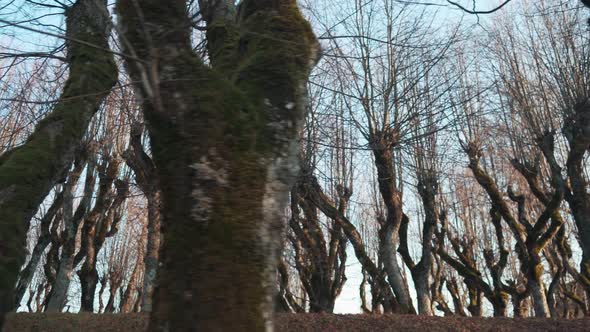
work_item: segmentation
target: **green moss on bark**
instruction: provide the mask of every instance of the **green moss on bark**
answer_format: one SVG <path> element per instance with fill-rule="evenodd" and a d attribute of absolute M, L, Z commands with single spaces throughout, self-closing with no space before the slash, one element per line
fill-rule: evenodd
<path fill-rule="evenodd" d="M 156 67 L 157 73 L 142 73 L 135 62 L 130 61 L 126 64 L 134 79 L 143 83 L 136 86 L 144 98 L 144 110 L 150 131 L 153 155 L 161 185 L 163 202 L 162 221 L 163 242 L 161 260 L 150 327 L 151 331 L 219 330 L 265 331 L 271 319 L 275 264 L 274 257 L 280 244 L 281 228 L 280 218 L 268 219 L 287 202 L 268 202 L 268 195 L 282 196 L 287 193 L 294 167 L 288 167 L 294 156 L 292 146 L 304 112 L 302 100 L 306 78 L 317 54 L 317 43 L 309 26 L 301 16 L 294 1 L 245 1 L 235 25 L 240 35 L 230 35 L 214 24 L 208 36 L 213 44 L 213 57 L 222 62 L 212 61 L 212 66 L 205 65 L 192 50 L 187 34 L 179 25 L 186 20 L 183 1 L 164 2 L 152 0 L 141 1 L 141 20 L 132 0 L 119 0 L 117 8 L 125 36 L 148 68 Z M 236 64 L 223 63 L 235 58 Z"/>
<path fill-rule="evenodd" d="M 74 154 L 87 128 L 88 123 L 117 80 L 117 69 L 108 45 L 109 17 L 103 17 L 101 13 L 108 13 L 104 4 L 100 1 L 79 1 L 67 10 L 67 36 L 71 38 L 68 42 L 68 57 L 70 72 L 59 102 L 55 106 L 51 114 L 39 122 L 35 131 L 24 145 L 11 152 L 0 165 L 0 245 L 0 317 L 5 312 L 13 309 L 13 292 L 20 269 L 26 258 L 26 235 L 30 220 L 36 212 L 38 207 L 54 185 L 64 176 L 73 159 Z"/>

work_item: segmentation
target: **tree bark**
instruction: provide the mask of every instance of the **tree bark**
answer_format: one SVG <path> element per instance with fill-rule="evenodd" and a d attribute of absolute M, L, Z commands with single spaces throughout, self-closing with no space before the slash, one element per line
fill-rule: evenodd
<path fill-rule="evenodd" d="M 136 52 L 142 63 L 127 60 L 127 68 L 138 85 L 151 138 L 153 156 L 161 186 L 163 239 L 153 307 L 149 327 L 150 331 L 238 330 L 251 331 L 272 330 L 273 305 L 276 283 L 276 266 L 283 235 L 282 214 L 297 171 L 297 134 L 304 115 L 305 81 L 319 54 L 319 46 L 308 23 L 303 19 L 294 0 L 244 0 L 234 22 L 240 38 L 223 40 L 232 61 L 214 56 L 213 67 L 208 66 L 193 52 L 190 40 L 191 31 L 184 1 L 145 1 L 119 0 L 117 5 L 126 52 Z M 208 37 L 210 43 L 219 41 Z"/>
<path fill-rule="evenodd" d="M 76 236 L 78 232 L 79 224 L 84 217 L 91 200 L 95 182 L 93 174 L 94 165 L 91 158 L 87 164 L 85 160 L 77 160 L 74 172 L 70 173 L 70 178 L 65 186 L 64 193 L 63 216 L 64 231 L 61 236 L 61 252 L 59 255 L 59 263 L 47 302 L 46 310 L 49 312 L 61 312 L 67 301 L 67 295 L 74 267 L 76 243 Z M 84 189 L 84 195 L 79 204 L 74 214 L 73 211 L 73 193 L 77 179 L 81 174 L 86 164 L 86 175 Z M 57 256 L 58 248 L 55 248 Z M 55 230 L 57 233 L 57 226 Z"/>
<path fill-rule="evenodd" d="M 541 262 L 540 253 L 555 236 L 561 227 L 563 221 L 557 213 L 563 197 L 565 187 L 555 184 L 561 182 L 559 173 L 552 165 L 552 180 L 555 189 L 551 199 L 540 200 L 546 206 L 533 225 L 527 219 L 523 212 L 525 208 L 525 201 L 523 196 L 515 195 L 510 189 L 508 193 L 509 197 L 518 204 L 518 218 L 514 217 L 495 182 L 478 164 L 482 153 L 474 143 L 470 143 L 466 150 L 470 160 L 469 167 L 478 183 L 485 189 L 491 201 L 493 209 L 499 213 L 507 223 L 516 240 L 516 249 L 523 273 L 527 279 L 527 288 L 533 296 L 535 313 L 536 317 L 549 317 L 550 313 L 542 276 L 544 268 Z M 543 137 L 540 144 L 542 151 L 553 150 L 553 136 L 550 134 Z M 547 158 L 548 164 L 554 164 L 551 159 Z"/>
<path fill-rule="evenodd" d="M 81 269 L 77 273 L 80 279 L 81 295 L 81 311 L 94 312 L 94 300 L 98 281 L 97 258 L 106 238 L 115 234 L 118 230 L 117 225 L 121 218 L 121 214 L 119 210 L 125 201 L 128 189 L 126 184 L 122 181 L 117 179 L 119 170 L 120 160 L 114 159 L 104 159 L 98 168 L 99 178 L 99 189 L 94 207 L 85 219 L 83 224 L 81 238 L 81 245 L 80 252 L 75 256 L 84 257 L 84 262 Z M 116 195 L 114 187 L 116 187 Z"/>
<path fill-rule="evenodd" d="M 159 259 L 160 239 L 160 198 L 159 183 L 153 161 L 145 152 L 142 145 L 142 131 L 139 124 L 135 124 L 132 128 L 130 138 L 130 148 L 122 154 L 128 166 L 132 169 L 135 174 L 135 180 L 146 197 L 148 212 L 147 239 L 146 250 L 144 256 L 144 276 L 142 289 L 141 310 L 145 312 L 151 312 L 153 293 L 157 272 Z"/>
<path fill-rule="evenodd" d="M 157 273 L 159 259 L 160 239 L 160 193 L 156 188 L 147 194 L 148 214 L 147 238 L 146 251 L 144 257 L 144 276 L 142 290 L 141 310 L 145 312 L 151 312 L 152 308 L 152 302 Z"/>
<path fill-rule="evenodd" d="M 434 170 L 422 170 L 418 172 L 418 192 L 421 198 L 425 214 L 422 236 L 422 251 L 419 263 L 415 263 L 411 257 L 409 251 L 407 237 L 407 231 L 409 222 L 408 218 L 404 214 L 400 228 L 400 244 L 398 250 L 404 261 L 410 270 L 412 278 L 414 282 L 417 295 L 418 309 L 419 314 L 429 316 L 433 316 L 429 278 L 433 261 L 433 243 L 435 230 L 439 217 L 436 204 L 436 196 L 438 188 L 437 178 Z"/>
<path fill-rule="evenodd" d="M 112 53 L 109 50 L 108 38 L 110 27 L 110 19 L 104 0 L 79 0 L 66 11 L 67 58 L 70 68 L 69 76 L 61 96 L 52 113 L 42 120 L 24 145 L 6 153 L 2 156 L 0 164 L 0 226 L 0 323 L 2 325 L 4 314 L 14 308 L 14 287 L 21 267 L 25 259 L 26 234 L 30 220 L 36 212 L 38 207 L 54 185 L 62 178 L 73 160 L 74 152 L 83 136 L 90 120 L 117 80 L 117 70 Z"/>
<path fill-rule="evenodd" d="M 379 191 L 383 200 L 386 210 L 386 215 L 379 230 L 379 253 L 384 265 L 388 280 L 394 292 L 399 303 L 401 313 L 416 313 L 409 292 L 408 286 L 401 269 L 397 255 L 397 252 L 400 240 L 399 233 L 403 218 L 402 203 L 402 193 L 397 189 L 395 181 L 396 173 L 395 174 L 393 155 L 389 145 L 384 142 L 387 138 L 385 133 L 377 133 L 373 135 L 375 141 L 371 145 L 375 159 L 375 163 L 377 170 Z"/>
<path fill-rule="evenodd" d="M 50 226 L 56 215 L 58 210 L 62 207 L 63 202 L 64 192 L 60 191 L 56 196 L 51 206 L 41 220 L 40 225 L 41 231 L 34 248 L 29 261 L 24 269 L 20 272 L 15 294 L 15 308 L 18 309 L 22 300 L 22 299 L 34 276 L 38 265 L 46 248 L 51 242 Z"/>
<path fill-rule="evenodd" d="M 123 280 L 123 275 L 122 277 L 121 271 L 112 271 L 108 278 L 109 280 L 109 297 L 103 313 L 113 313 L 115 310 L 115 304 L 117 293 L 121 294 L 120 299 L 122 299 L 121 288 Z"/>
<path fill-rule="evenodd" d="M 335 205 L 323 192 L 315 177 L 309 175 L 303 183 L 305 192 L 309 195 L 310 200 L 328 217 L 338 222 L 351 243 L 355 252 L 356 257 L 363 268 L 373 281 L 374 285 L 378 287 L 384 298 L 383 304 L 385 313 L 398 312 L 399 306 L 388 282 L 384 277 L 380 268 L 378 268 L 366 251 L 361 235 L 353 224 L 339 211 Z"/>
<path fill-rule="evenodd" d="M 141 270 L 141 264 L 140 260 L 137 260 L 131 276 L 127 286 L 120 302 L 120 313 L 129 313 L 133 311 L 134 305 L 136 302 L 134 298 L 137 294 L 139 298 L 140 292 L 138 288 L 138 281 L 137 281 L 140 276 Z"/>
<path fill-rule="evenodd" d="M 546 296 L 546 292 L 545 287 L 543 283 L 536 280 L 529 280 L 528 283 L 530 285 L 533 302 L 533 307 L 535 311 L 535 317 L 543 317 L 550 318 L 550 312 Z"/>
<path fill-rule="evenodd" d="M 296 184 L 291 191 L 291 216 L 289 224 L 297 240 L 291 241 L 295 249 L 296 255 L 296 266 L 301 282 L 309 296 L 310 312 L 333 312 L 335 301 L 339 294 L 346 279 L 345 274 L 346 253 L 345 248 L 347 241 L 340 225 L 336 220 L 332 220 L 329 230 L 330 237 L 327 241 L 324 235 L 316 206 L 304 190 L 304 186 Z M 351 193 L 342 186 L 338 186 L 338 212 L 344 216 Z M 307 175 L 308 171 L 306 167 L 299 178 L 303 180 Z M 304 212 L 300 217 L 300 210 Z"/>
<path fill-rule="evenodd" d="M 492 222 L 496 228 L 498 244 L 500 248 L 500 257 L 497 263 L 493 263 L 493 256 L 490 251 L 483 252 L 486 264 L 492 275 L 492 285 L 489 284 L 477 267 L 475 254 L 473 248 L 473 242 L 466 240 L 461 240 L 451 237 L 447 230 L 446 214 L 442 213 L 441 224 L 442 222 L 442 230 L 436 233 L 438 239 L 437 252 L 440 258 L 456 270 L 458 274 L 463 277 L 469 292 L 470 303 L 467 309 L 474 316 L 481 315 L 481 293 L 485 296 L 492 305 L 494 312 L 494 316 L 506 316 L 507 298 L 507 287 L 502 281 L 502 273 L 507 263 L 508 253 L 505 249 L 501 225 L 501 217 L 493 208 L 490 212 L 492 218 Z M 453 296 L 455 302 L 459 301 L 458 294 L 458 287 L 454 278 L 451 283 L 447 282 L 449 290 Z M 446 252 L 444 242 L 446 235 L 449 239 L 454 252 L 457 258 L 452 257 Z"/>
<path fill-rule="evenodd" d="M 570 190 L 565 190 L 565 197 L 570 207 L 577 227 L 579 242 L 582 249 L 582 259 L 580 265 L 580 271 L 586 280 L 585 284 L 587 296 L 590 297 L 590 194 L 588 191 L 588 180 L 586 176 L 585 154 L 590 144 L 590 100 L 586 99 L 574 106 L 574 114 L 565 119 L 563 131 L 569 144 L 570 149 L 566 163 L 567 173 L 570 184 Z"/>

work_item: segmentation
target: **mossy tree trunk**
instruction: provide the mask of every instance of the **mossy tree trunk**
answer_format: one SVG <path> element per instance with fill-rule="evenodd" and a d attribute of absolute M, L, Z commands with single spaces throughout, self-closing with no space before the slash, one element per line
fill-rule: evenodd
<path fill-rule="evenodd" d="M 582 259 L 580 263 L 580 281 L 586 289 L 587 297 L 590 297 L 590 194 L 588 189 L 590 186 L 585 168 L 585 159 L 590 141 L 590 100 L 585 98 L 573 107 L 573 111 L 571 115 L 565 119 L 564 124 L 563 131 L 569 144 L 570 150 L 568 154 L 566 163 L 567 179 L 569 182 L 569 186 L 563 185 L 567 182 L 561 178 L 559 182 L 565 193 L 565 198 L 572 212 L 578 231 L 579 244 L 582 249 Z M 555 148 L 551 147 L 544 150 L 545 155 L 549 157 L 552 173 L 556 173 L 561 169 L 555 160 Z"/>
<path fill-rule="evenodd" d="M 39 123 L 35 131 L 23 146 L 8 152 L 0 158 L 0 238 L 0 324 L 5 313 L 14 307 L 14 289 L 20 269 L 26 258 L 25 244 L 29 222 L 50 190 L 64 175 L 71 163 L 76 149 L 87 128 L 88 123 L 117 79 L 117 69 L 107 41 L 110 28 L 110 22 L 105 0 L 79 0 L 66 11 L 66 32 L 70 72 L 60 100 L 56 105 L 52 113 Z"/>
<path fill-rule="evenodd" d="M 125 52 L 136 54 L 143 62 L 127 61 L 127 68 L 138 85 L 151 138 L 153 157 L 160 183 L 162 199 L 162 247 L 149 331 L 259 331 L 272 329 L 273 301 L 276 283 L 276 270 L 284 226 L 281 219 L 290 188 L 297 173 L 297 134 L 304 115 L 305 81 L 318 56 L 319 46 L 308 23 L 303 19 L 294 0 L 244 0 L 237 11 L 231 1 L 201 2 L 204 17 L 208 25 L 209 66 L 193 52 L 190 39 L 191 25 L 186 16 L 186 1 L 145 1 L 119 0 L 117 4 Z"/>

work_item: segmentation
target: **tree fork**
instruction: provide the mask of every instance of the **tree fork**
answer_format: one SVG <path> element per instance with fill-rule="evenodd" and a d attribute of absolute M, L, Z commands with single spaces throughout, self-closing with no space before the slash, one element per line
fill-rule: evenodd
<path fill-rule="evenodd" d="M 308 24 L 301 15 L 294 0 L 275 1 L 251 0 L 242 1 L 235 20 L 240 39 L 228 38 L 222 41 L 238 45 L 220 45 L 218 40 L 207 40 L 214 49 L 230 52 L 237 63 L 230 67 L 214 62 L 209 67 L 193 52 L 190 41 L 190 26 L 185 1 L 119 0 L 117 4 L 124 44 L 130 52 L 135 52 L 148 66 L 127 60 L 127 68 L 137 83 L 138 93 L 142 96 L 145 116 L 151 137 L 153 157 L 161 187 L 162 209 L 161 231 L 163 240 L 149 331 L 213 331 L 236 330 L 253 331 L 272 330 L 273 302 L 276 284 L 276 270 L 284 226 L 281 221 L 282 211 L 287 203 L 288 193 L 297 173 L 297 136 L 304 114 L 305 82 L 319 54 L 319 45 Z M 208 34 L 208 38 L 216 38 L 217 34 Z"/>

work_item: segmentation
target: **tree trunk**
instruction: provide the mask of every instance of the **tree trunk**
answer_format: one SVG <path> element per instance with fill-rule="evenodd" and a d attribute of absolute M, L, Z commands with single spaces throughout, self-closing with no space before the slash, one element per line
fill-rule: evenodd
<path fill-rule="evenodd" d="M 345 272 L 346 253 L 345 252 L 346 238 L 342 231 L 340 224 L 334 220 L 328 230 L 330 238 L 326 239 L 323 232 L 317 209 L 311 198 L 306 195 L 301 184 L 296 184 L 291 191 L 291 217 L 289 223 L 295 237 L 291 241 L 296 253 L 295 258 L 296 266 L 302 284 L 309 297 L 309 312 L 322 312 L 333 313 L 335 301 L 341 290 L 343 284 L 346 279 Z M 338 210 L 340 214 L 344 215 L 351 192 L 340 186 L 338 192 L 339 197 Z M 304 168 L 300 179 L 304 179 L 308 170 Z M 303 211 L 302 217 L 299 212 Z"/>
<path fill-rule="evenodd" d="M 432 307 L 432 303 L 430 293 L 430 289 L 428 281 L 428 274 L 425 274 L 418 277 L 412 278 L 414 279 L 415 287 L 417 295 L 417 299 L 419 314 L 421 315 L 432 316 L 433 314 Z"/>
<path fill-rule="evenodd" d="M 61 251 L 58 270 L 56 274 L 55 282 L 52 286 L 51 291 L 46 309 L 49 312 L 61 312 L 67 301 L 67 294 L 73 270 L 74 257 L 75 251 L 75 239 L 77 228 L 73 220 L 72 212 L 71 211 L 73 203 L 73 189 L 70 185 L 66 184 L 64 202 L 64 206 L 65 240 Z"/>
<path fill-rule="evenodd" d="M 471 287 L 468 285 L 469 300 L 469 304 L 467 308 L 467 309 L 470 313 L 472 317 L 481 317 L 483 313 L 482 300 L 482 291 L 475 287 Z"/>
<path fill-rule="evenodd" d="M 395 294 L 397 300 L 399 304 L 399 313 L 415 313 L 412 303 L 407 284 L 403 276 L 397 256 L 397 250 L 396 246 L 399 242 L 399 227 L 396 227 L 392 224 L 388 224 L 379 230 L 379 253 L 384 265 L 388 281 Z"/>
<path fill-rule="evenodd" d="M 26 235 L 30 220 L 36 212 L 38 207 L 54 185 L 61 179 L 73 160 L 74 152 L 83 136 L 90 120 L 117 79 L 117 70 L 112 53 L 109 51 L 108 36 L 110 28 L 110 19 L 104 0 L 79 0 L 66 10 L 66 30 L 68 53 L 68 61 L 70 66 L 69 77 L 59 101 L 51 114 L 42 120 L 24 145 L 6 153 L 0 159 L 0 228 L 0 325 L 2 325 L 4 314 L 14 308 L 14 289 L 20 269 L 26 257 Z"/>
<path fill-rule="evenodd" d="M 159 259 L 160 239 L 161 236 L 160 231 L 160 198 L 159 183 L 153 161 L 145 152 L 142 145 L 142 134 L 143 130 L 139 124 L 135 124 L 131 129 L 130 142 L 130 148 L 122 154 L 127 164 L 134 171 L 136 181 L 146 197 L 148 212 L 147 238 L 146 251 L 144 255 L 144 274 L 141 303 L 141 310 L 145 312 L 151 312 L 152 308 L 152 300 L 156 277 Z"/>
<path fill-rule="evenodd" d="M 420 260 L 416 265 L 409 253 L 407 232 L 409 221 L 408 217 L 404 215 L 402 219 L 402 224 L 399 232 L 400 244 L 398 250 L 404 261 L 410 270 L 412 278 L 414 282 L 417 295 L 418 307 L 419 314 L 429 316 L 433 316 L 432 305 L 431 288 L 429 282 L 429 278 L 433 261 L 433 243 L 436 226 L 439 218 L 436 203 L 436 197 L 438 186 L 436 174 L 433 170 L 428 170 L 424 169 L 417 172 L 418 182 L 418 191 L 422 201 L 423 208 L 425 213 L 423 225 L 422 238 L 422 250 Z"/>
<path fill-rule="evenodd" d="M 96 291 L 97 286 L 99 278 L 98 273 L 96 269 L 88 269 L 88 268 L 81 270 L 77 272 L 80 279 L 81 287 L 81 304 L 80 311 L 89 312 L 94 312 L 94 302 Z M 86 264 L 83 266 L 87 266 Z"/>
<path fill-rule="evenodd" d="M 398 308 L 398 304 L 392 292 L 391 287 L 384 277 L 380 268 L 379 269 L 366 251 L 361 235 L 353 224 L 338 210 L 333 202 L 324 194 L 315 177 L 309 176 L 303 183 L 304 187 L 303 190 L 308 194 L 311 201 L 328 217 L 338 222 L 352 245 L 358 260 L 362 267 L 372 279 L 374 288 L 380 288 L 380 292 L 384 299 L 383 303 L 385 313 L 397 312 Z"/>
<path fill-rule="evenodd" d="M 109 297 L 106 305 L 104 311 L 104 313 L 113 313 L 115 310 L 115 303 L 117 295 L 117 294 L 120 290 L 122 281 L 118 276 L 114 278 L 109 278 Z"/>
<path fill-rule="evenodd" d="M 148 223 L 146 252 L 144 256 L 144 267 L 145 267 L 142 291 L 141 310 L 145 312 L 151 312 L 152 308 L 152 302 L 153 294 L 157 273 L 159 259 L 160 237 L 160 194 L 157 190 L 152 192 L 148 193 Z"/>
<path fill-rule="evenodd" d="M 590 196 L 587 192 L 587 183 L 584 177 L 585 172 L 581 162 L 574 164 L 568 164 L 568 172 L 570 180 L 572 184 L 572 189 L 573 195 L 567 195 L 565 196 L 572 213 L 577 229 L 578 239 L 582 252 L 582 258 L 580 264 L 580 273 L 584 284 L 586 288 L 586 294 L 590 299 Z"/>
<path fill-rule="evenodd" d="M 492 203 L 493 210 L 500 214 L 508 224 L 516 241 L 516 252 L 521 265 L 521 270 L 527 277 L 527 289 L 531 291 L 534 301 L 535 317 L 549 317 L 550 315 L 545 288 L 542 278 L 544 267 L 541 263 L 540 253 L 555 236 L 559 230 L 563 222 L 558 213 L 565 189 L 563 185 L 555 185 L 562 182 L 560 171 L 553 156 L 554 144 L 554 138 L 552 133 L 547 133 L 539 142 L 539 146 L 543 151 L 552 170 L 552 180 L 555 190 L 550 200 L 548 195 L 539 194 L 535 188 L 534 181 L 530 177 L 527 181 L 532 189 L 540 198 L 545 208 L 532 226 L 523 213 L 525 204 L 525 196 L 513 194 L 512 189 L 508 191 L 509 198 L 518 204 L 518 219 L 514 217 L 497 186 L 493 178 L 484 171 L 479 164 L 481 152 L 475 143 L 470 143 L 466 150 L 470 160 L 469 167 L 477 181 L 486 191 Z"/>
<path fill-rule="evenodd" d="M 128 285 L 121 300 L 120 307 L 120 313 L 128 313 L 132 312 L 135 303 L 134 298 L 136 294 L 139 295 L 138 291 L 137 282 L 141 271 L 140 268 L 141 266 L 140 261 L 136 261 L 132 274 L 129 280 Z"/>
<path fill-rule="evenodd" d="M 98 295 L 99 307 L 97 311 L 99 314 L 104 312 L 104 304 L 103 295 L 107 285 L 107 281 L 104 277 L 100 280 L 101 286 L 98 293 Z"/>
<path fill-rule="evenodd" d="M 535 317 L 543 317 L 550 318 L 550 312 L 546 296 L 545 287 L 543 282 L 539 280 L 533 280 L 535 279 L 527 281 L 531 290 L 531 294 L 533 301 L 533 306 L 535 313 Z"/>
<path fill-rule="evenodd" d="M 527 317 L 529 309 L 529 306 L 528 297 L 527 297 L 520 295 L 512 295 L 513 310 L 513 314 L 515 318 L 522 318 Z"/>
<path fill-rule="evenodd" d="M 21 303 L 22 299 L 34 276 L 41 258 L 47 247 L 51 242 L 50 225 L 57 213 L 58 209 L 62 207 L 64 193 L 62 190 L 55 198 L 51 206 L 41 220 L 40 226 L 41 230 L 40 235 L 31 254 L 31 257 L 25 268 L 20 273 L 15 293 L 15 308 L 18 309 Z"/>
<path fill-rule="evenodd" d="M 294 0 L 247 0 L 242 2 L 235 26 L 227 25 L 227 29 L 240 29 L 239 40 L 227 38 L 222 41 L 232 53 L 228 62 L 214 54 L 214 68 L 207 67 L 192 50 L 190 23 L 186 14 L 186 2 L 179 0 L 165 2 L 153 0 L 141 1 L 119 0 L 117 6 L 123 34 L 122 44 L 133 46 L 125 52 L 135 51 L 144 62 L 139 63 L 128 60 L 127 66 L 144 99 L 144 110 L 151 138 L 153 156 L 161 187 L 163 240 L 152 314 L 149 326 L 150 331 L 238 330 L 249 331 L 271 330 L 276 282 L 276 266 L 282 240 L 283 226 L 281 219 L 297 169 L 297 134 L 304 115 L 305 81 L 319 53 L 319 47 L 308 24 L 302 17 Z M 208 34 L 208 43 L 216 41 Z"/>
<path fill-rule="evenodd" d="M 74 267 L 76 243 L 76 239 L 80 222 L 86 214 L 87 208 L 90 203 L 95 183 L 93 173 L 94 166 L 92 159 L 87 163 L 81 160 L 76 160 L 77 165 L 74 172 L 70 173 L 70 178 L 66 184 L 64 190 L 63 216 L 64 230 L 61 241 L 63 243 L 59 257 L 59 265 L 53 281 L 46 308 L 47 312 L 61 312 L 67 301 L 67 295 Z M 84 195 L 77 208 L 75 214 L 73 214 L 73 192 L 84 165 L 87 165 L 84 191 Z"/>
<path fill-rule="evenodd" d="M 287 312 L 304 313 L 306 309 L 301 306 L 293 295 L 289 287 L 289 277 L 288 266 L 286 262 L 281 257 L 278 264 L 278 268 L 279 290 L 277 294 L 276 308 L 276 312 Z"/>
<path fill-rule="evenodd" d="M 503 299 L 499 299 L 499 300 L 492 302 L 493 312 L 493 316 L 496 317 L 507 317 L 507 305 L 506 303 Z"/>
<path fill-rule="evenodd" d="M 570 146 L 567 162 L 567 172 L 571 188 L 571 194 L 566 195 L 566 198 L 572 211 L 578 230 L 579 241 L 583 252 L 580 271 L 586 280 L 590 279 L 590 195 L 588 192 L 588 181 L 586 177 L 585 157 L 590 141 L 590 99 L 584 98 L 581 102 L 574 106 L 574 114 L 565 119 L 563 131 L 567 139 Z M 588 297 L 590 295 L 590 281 L 586 285 Z"/>
<path fill-rule="evenodd" d="M 378 177 L 378 187 L 386 209 L 386 215 L 379 230 L 379 255 L 384 265 L 388 280 L 394 292 L 399 303 L 401 313 L 415 313 L 408 287 L 397 257 L 397 252 L 400 241 L 399 233 L 403 218 L 402 203 L 402 193 L 396 188 L 396 176 L 392 151 L 386 141 L 388 139 L 386 133 L 377 133 L 373 135 L 375 140 L 371 145 L 373 150 Z"/>
<path fill-rule="evenodd" d="M 94 312 L 94 300 L 98 283 L 97 258 L 106 238 L 113 235 L 117 232 L 117 225 L 120 219 L 120 215 L 119 210 L 125 201 L 128 188 L 126 184 L 122 181 L 117 179 L 120 161 L 114 158 L 112 159 L 104 159 L 98 167 L 99 181 L 99 188 L 94 207 L 85 220 L 82 228 L 81 243 L 81 247 L 77 257 L 84 257 L 84 262 L 78 274 L 80 280 L 81 296 L 81 311 L 90 312 Z M 114 192 L 116 186 L 116 195 Z"/>

